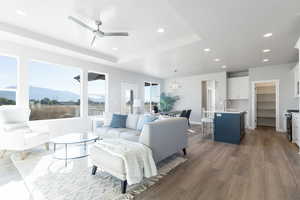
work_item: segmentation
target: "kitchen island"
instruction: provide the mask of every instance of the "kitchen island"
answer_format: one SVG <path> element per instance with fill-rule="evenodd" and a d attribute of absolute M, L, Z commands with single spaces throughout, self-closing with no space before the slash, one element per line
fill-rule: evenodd
<path fill-rule="evenodd" d="M 246 112 L 215 112 L 214 117 L 214 140 L 220 142 L 230 143 L 235 144 L 240 144 L 240 143 L 242 139 L 245 134 L 245 116 Z"/>

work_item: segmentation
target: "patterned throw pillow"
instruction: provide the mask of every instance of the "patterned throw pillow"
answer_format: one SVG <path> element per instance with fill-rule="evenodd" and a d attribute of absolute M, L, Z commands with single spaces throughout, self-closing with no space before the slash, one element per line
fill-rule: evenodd
<path fill-rule="evenodd" d="M 127 115 L 113 114 L 112 120 L 110 126 L 110 127 L 115 128 L 126 128 L 126 125 Z"/>

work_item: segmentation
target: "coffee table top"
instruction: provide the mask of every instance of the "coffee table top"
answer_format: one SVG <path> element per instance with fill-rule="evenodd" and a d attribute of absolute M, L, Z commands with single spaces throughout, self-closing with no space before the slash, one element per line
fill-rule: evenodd
<path fill-rule="evenodd" d="M 93 141 L 99 139 L 99 136 L 97 136 L 94 134 L 90 132 L 87 132 L 83 133 L 74 133 L 68 134 L 54 138 L 49 141 L 55 144 L 72 144 L 88 142 Z"/>

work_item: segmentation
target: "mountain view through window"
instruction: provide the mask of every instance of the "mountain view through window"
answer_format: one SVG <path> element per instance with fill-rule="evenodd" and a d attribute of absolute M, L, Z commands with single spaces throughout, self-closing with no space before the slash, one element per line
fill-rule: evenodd
<path fill-rule="evenodd" d="M 0 56 L 0 106 L 5 105 L 14 105 L 16 104 L 16 100 L 17 80 L 17 67 L 18 63 L 16 58 L 12 57 L 2 56 Z"/>
<path fill-rule="evenodd" d="M 80 69 L 73 67 L 68 67 L 57 65 L 33 61 L 29 63 L 29 96 L 31 113 L 30 120 L 35 120 L 56 119 L 67 118 L 80 117 L 80 79 L 78 79 L 78 75 L 80 77 L 81 73 Z"/>

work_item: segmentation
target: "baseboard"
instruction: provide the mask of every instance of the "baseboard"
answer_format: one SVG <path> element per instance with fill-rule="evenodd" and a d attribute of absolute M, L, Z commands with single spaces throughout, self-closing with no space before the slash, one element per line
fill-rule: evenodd
<path fill-rule="evenodd" d="M 190 124 L 201 125 L 203 123 L 195 121 L 190 121 Z"/>
<path fill-rule="evenodd" d="M 286 132 L 286 130 L 282 129 L 278 129 L 275 131 L 280 132 Z"/>

